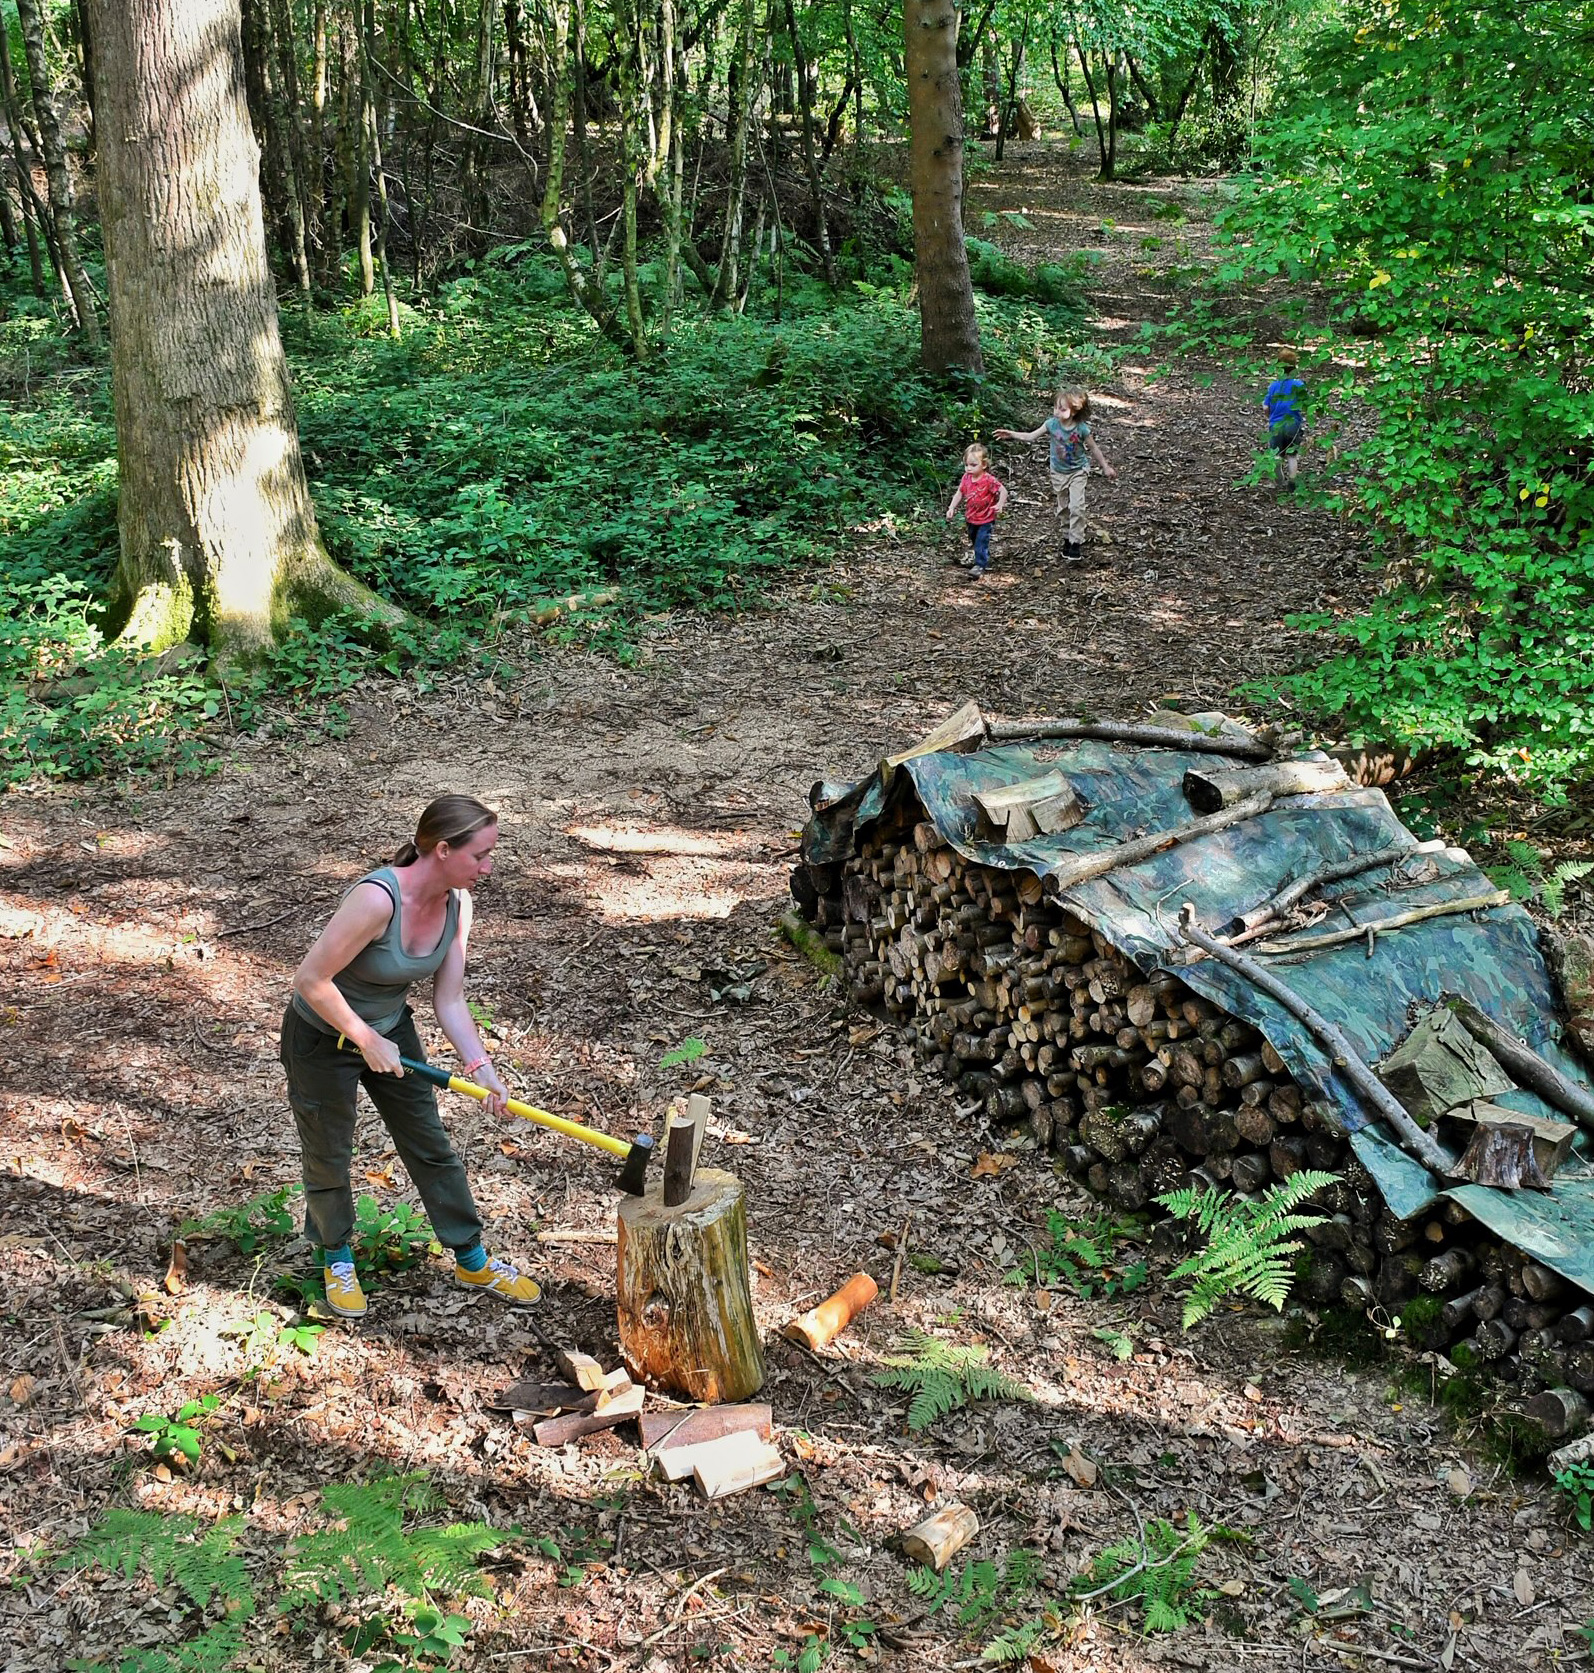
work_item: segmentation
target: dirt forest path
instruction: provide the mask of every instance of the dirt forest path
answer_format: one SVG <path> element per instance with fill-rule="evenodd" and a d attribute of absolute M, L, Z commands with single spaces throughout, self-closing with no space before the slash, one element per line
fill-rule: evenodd
<path fill-rule="evenodd" d="M 1039 457 L 1008 472 L 1017 499 L 990 583 L 970 590 L 944 550 L 874 533 L 845 566 L 794 578 L 773 608 L 733 619 L 677 618 L 648 640 L 638 666 L 544 650 L 511 682 L 358 692 L 348 737 L 240 738 L 216 775 L 171 786 L 99 783 L 6 802 L 0 819 L 0 1083 L 6 1087 L 0 1238 L 8 1320 L 0 1338 L 0 1631 L 15 1673 L 54 1673 L 71 1658 L 137 1643 L 158 1621 L 136 1586 L 68 1580 L 26 1552 L 74 1537 L 115 1501 L 212 1515 L 244 1508 L 285 1537 L 326 1482 L 383 1469 L 428 1471 L 458 1514 L 489 1515 L 587 1553 L 571 1573 L 524 1546 L 496 1576 L 504 1605 L 456 1666 L 767 1670 L 814 1634 L 834 1644 L 830 1665 L 929 1670 L 974 1665 L 983 1636 L 923 1610 L 887 1540 L 935 1501 L 962 1497 L 983 1519 L 978 1555 L 1040 1551 L 1054 1592 L 1139 1521 L 1197 1514 L 1234 1531 L 1203 1559 L 1214 1597 L 1204 1623 L 1152 1640 L 1111 1600 L 1037 1668 L 1545 1667 L 1567 1650 L 1590 1608 L 1590 1561 L 1541 1488 L 1462 1448 L 1421 1394 L 1391 1394 L 1388 1366 L 1358 1371 L 1297 1354 L 1274 1319 L 1227 1313 L 1188 1338 L 1156 1286 L 1112 1301 L 1048 1298 L 1002 1283 L 1055 1208 L 1086 1210 L 1068 1183 L 958 1110 L 869 1018 L 847 1011 L 772 932 L 811 781 L 858 774 L 970 695 L 997 712 L 1135 711 L 1166 692 L 1208 700 L 1295 653 L 1282 617 L 1355 585 L 1354 550 L 1323 514 L 1238 486 L 1256 442 L 1255 391 L 1190 362 L 1147 384 L 1151 362 L 1126 355 L 1100 406 L 1102 442 L 1122 481 L 1094 483 L 1088 564 L 1061 566 Z M 297 1161 L 274 1037 L 292 968 L 348 880 L 386 857 L 431 794 L 466 787 L 502 810 L 500 866 L 481 896 L 471 984 L 510 1078 L 539 1104 L 623 1133 L 654 1125 L 669 1098 L 695 1084 L 715 1098 L 709 1157 L 743 1176 L 781 1442 L 865 1611 L 820 1593 L 794 1494 L 754 1493 L 716 1507 L 636 1476 L 634 1451 L 614 1435 L 545 1453 L 481 1402 L 541 1362 L 526 1325 L 454 1290 L 436 1260 L 395 1279 L 364 1324 L 253 1379 L 226 1322 L 255 1314 L 268 1294 L 250 1259 L 200 1243 L 181 1294 L 162 1290 L 174 1222 L 294 1181 Z M 615 1362 L 611 1255 L 601 1244 L 535 1240 L 534 1229 L 600 1231 L 612 1224 L 613 1196 L 585 1151 L 446 1100 L 494 1242 L 543 1282 L 542 1328 Z M 1024 209 L 1038 247 L 1106 247 L 1096 328 L 1122 342 L 1158 302 L 1134 252 L 1154 204 L 1186 186 L 1098 187 L 1060 153 L 1026 147 L 974 185 L 972 209 Z M 915 1437 L 872 1371 L 904 1329 L 942 1324 L 1030 1386 L 1035 1402 L 974 1407 Z M 890 1273 L 881 1238 L 914 1216 L 901 1302 L 880 1302 L 821 1357 L 784 1345 L 774 1328 L 860 1267 Z M 199 1469 L 167 1482 L 131 1465 L 130 1425 L 209 1390 L 222 1396 Z M 409 1196 L 378 1123 L 362 1124 L 355 1178 L 385 1202 Z M 349 1665 L 333 1630 L 321 1642 L 274 1640 L 264 1666 Z M 690 1070 L 659 1068 L 661 1055 L 688 1035 L 708 1046 Z M 164 1329 L 123 1328 L 129 1288 Z M 864 1615 L 880 1628 L 859 1658 L 842 1627 Z M 1309 1622 L 1300 1598 L 1312 1595 L 1353 1605 Z M 1134 1357 L 1119 1361 L 1100 1331 L 1130 1331 Z M 1017 1157 L 974 1178 L 981 1151 Z"/>

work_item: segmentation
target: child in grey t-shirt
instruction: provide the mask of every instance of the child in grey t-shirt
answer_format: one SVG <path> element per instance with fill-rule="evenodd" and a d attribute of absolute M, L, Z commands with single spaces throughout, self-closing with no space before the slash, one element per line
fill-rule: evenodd
<path fill-rule="evenodd" d="M 993 433 L 999 438 L 1028 442 L 1046 437 L 1049 445 L 1049 476 L 1056 503 L 1056 514 L 1062 517 L 1066 505 L 1068 521 L 1064 542 L 1064 558 L 1080 560 L 1085 532 L 1085 484 L 1093 461 L 1110 480 L 1116 479 L 1117 471 L 1105 460 L 1091 430 L 1089 396 L 1084 390 L 1058 391 L 1052 416 L 1034 430 L 1027 432 L 998 429 Z"/>

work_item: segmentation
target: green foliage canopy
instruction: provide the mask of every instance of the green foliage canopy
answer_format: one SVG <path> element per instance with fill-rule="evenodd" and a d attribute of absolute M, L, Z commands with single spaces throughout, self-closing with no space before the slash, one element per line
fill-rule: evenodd
<path fill-rule="evenodd" d="M 1591 19 L 1587 6 L 1483 0 L 1436 10 L 1415 0 L 1361 0 L 1316 33 L 1286 106 L 1258 136 L 1254 169 L 1223 224 L 1234 253 L 1226 275 L 1320 280 L 1331 298 L 1332 336 L 1307 376 L 1337 438 L 1337 503 L 1371 526 L 1387 582 L 1368 612 L 1348 622 L 1310 621 L 1340 639 L 1340 653 L 1290 686 L 1296 699 L 1374 737 L 1461 748 L 1471 759 L 1555 789 L 1594 769 L 1594 407 L 1587 372 L 1594 262 L 1594 82 L 1587 74 Z"/>

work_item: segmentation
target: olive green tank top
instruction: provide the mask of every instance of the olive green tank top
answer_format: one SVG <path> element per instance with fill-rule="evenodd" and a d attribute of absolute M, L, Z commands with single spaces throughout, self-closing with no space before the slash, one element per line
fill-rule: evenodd
<path fill-rule="evenodd" d="M 458 931 L 459 903 L 457 890 L 449 892 L 443 929 L 435 948 L 418 955 L 408 955 L 403 948 L 402 893 L 392 867 L 383 867 L 365 875 L 356 884 L 373 882 L 387 891 L 393 902 L 393 911 L 383 932 L 358 952 L 345 967 L 333 976 L 333 983 L 355 1013 L 379 1033 L 386 1033 L 400 1021 L 410 985 L 435 975 L 451 946 Z M 292 1001 L 295 1010 L 307 1021 L 325 1033 L 337 1032 L 295 991 Z"/>

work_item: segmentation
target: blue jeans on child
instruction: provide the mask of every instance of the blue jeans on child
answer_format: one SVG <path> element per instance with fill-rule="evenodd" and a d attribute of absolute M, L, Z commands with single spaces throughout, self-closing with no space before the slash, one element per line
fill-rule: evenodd
<path fill-rule="evenodd" d="M 977 524 L 971 522 L 965 524 L 972 544 L 976 570 L 982 572 L 988 568 L 990 540 L 993 524 L 989 522 Z"/>

